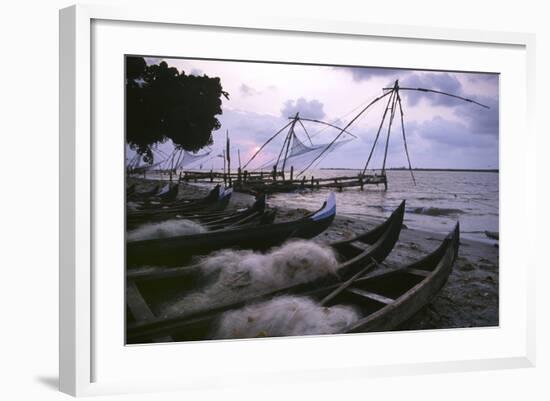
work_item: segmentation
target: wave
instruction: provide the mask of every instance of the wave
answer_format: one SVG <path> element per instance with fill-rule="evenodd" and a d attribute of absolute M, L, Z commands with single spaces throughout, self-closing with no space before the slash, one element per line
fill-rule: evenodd
<path fill-rule="evenodd" d="M 437 201 L 446 200 L 450 198 L 450 195 L 448 198 L 440 197 L 417 197 L 414 199 L 421 201 Z"/>
<path fill-rule="evenodd" d="M 412 208 L 407 208 L 407 212 L 410 213 L 431 216 L 449 216 L 463 214 L 464 212 L 463 210 L 454 208 L 449 208 L 427 207 L 410 207 Z"/>

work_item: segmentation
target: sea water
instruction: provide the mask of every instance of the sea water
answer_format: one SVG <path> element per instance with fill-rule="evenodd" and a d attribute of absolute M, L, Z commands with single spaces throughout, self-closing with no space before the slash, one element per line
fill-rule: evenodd
<path fill-rule="evenodd" d="M 311 211 L 318 209 L 331 190 L 336 194 L 338 215 L 353 218 L 377 218 L 382 219 L 389 216 L 402 200 L 406 200 L 406 211 L 404 223 L 410 228 L 439 233 L 449 233 L 457 222 L 460 222 L 462 237 L 485 242 L 495 243 L 485 235 L 486 231 L 499 232 L 499 172 L 451 171 L 414 171 L 415 183 L 409 171 L 401 170 L 387 170 L 388 187 L 386 192 L 383 185 L 365 185 L 363 192 L 357 187 L 345 188 L 340 192 L 336 189 L 304 190 L 269 195 L 268 204 L 273 207 L 307 209 Z M 316 178 L 328 178 L 342 176 L 350 177 L 359 175 L 360 170 L 340 169 L 321 169 L 305 172 L 306 182 L 310 180 L 312 175 Z M 147 178 L 161 178 L 151 174 Z M 211 186 L 205 183 L 200 185 Z"/>
<path fill-rule="evenodd" d="M 499 232 L 499 174 L 495 172 L 427 171 L 415 171 L 414 175 L 416 182 L 415 186 L 409 171 L 387 171 L 388 187 L 386 192 L 383 185 L 365 185 L 363 192 L 358 188 L 346 188 L 341 192 L 336 191 L 338 215 L 353 218 L 369 217 L 381 218 L 386 217 L 399 205 L 402 200 L 406 200 L 406 211 L 404 223 L 410 228 L 447 234 L 458 220 L 461 226 L 461 235 L 465 238 L 488 241 L 485 231 Z M 276 207 L 305 208 L 313 211 L 320 206 L 327 196 L 329 189 L 313 191 L 309 190 L 271 195 L 268 199 L 270 205 Z M 307 177 L 325 178 L 341 176 L 356 176 L 359 170 L 317 170 L 308 173 Z"/>

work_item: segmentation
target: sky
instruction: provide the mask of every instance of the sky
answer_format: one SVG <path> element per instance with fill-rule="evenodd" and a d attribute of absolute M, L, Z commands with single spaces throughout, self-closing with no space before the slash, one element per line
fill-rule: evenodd
<path fill-rule="evenodd" d="M 322 120 L 342 128 L 370 102 L 384 93 L 383 89 L 398 80 L 401 87 L 419 87 L 441 91 L 472 99 L 490 107 L 489 109 L 443 95 L 413 91 L 400 91 L 404 115 L 404 125 L 409 152 L 413 168 L 498 168 L 499 108 L 499 75 L 480 73 L 408 70 L 403 69 L 307 65 L 210 60 L 155 58 L 145 58 L 149 65 L 163 60 L 187 74 L 219 77 L 224 90 L 229 93 L 229 100 L 222 97 L 223 114 L 217 117 L 222 127 L 213 133 L 214 142 L 213 151 L 219 154 L 225 143 L 225 135 L 228 130 L 231 141 L 232 160 L 237 160 L 237 148 L 243 165 L 267 139 L 289 122 L 288 118 L 299 112 L 301 117 Z M 338 148 L 323 159 L 317 167 L 363 168 L 373 144 L 387 102 L 385 98 L 368 109 L 348 130 L 357 137 Z M 407 165 L 401 128 L 400 114 L 396 113 L 390 135 L 386 167 L 401 167 Z M 330 142 L 341 131 L 312 123 L 303 123 L 314 145 Z M 284 140 L 284 131 L 249 166 L 256 167 L 277 156 Z M 369 166 L 377 169 L 381 168 L 387 131 L 385 124 Z M 295 132 L 302 142 L 309 144 L 306 134 L 301 127 L 296 127 Z M 220 158 L 209 159 L 205 168 L 220 168 Z"/>

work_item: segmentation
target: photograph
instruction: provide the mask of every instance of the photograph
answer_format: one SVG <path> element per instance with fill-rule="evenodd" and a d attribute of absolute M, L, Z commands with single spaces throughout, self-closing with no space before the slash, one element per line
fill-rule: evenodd
<path fill-rule="evenodd" d="M 275 60 L 238 60 L 125 54 L 124 63 L 125 239 L 125 345 L 416 330 L 462 329 L 499 326 L 499 74 L 494 72 L 414 69 L 375 65 L 329 65 L 283 62 Z"/>

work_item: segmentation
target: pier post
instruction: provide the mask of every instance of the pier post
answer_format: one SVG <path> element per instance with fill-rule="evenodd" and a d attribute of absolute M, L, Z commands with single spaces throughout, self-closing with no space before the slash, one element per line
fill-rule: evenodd
<path fill-rule="evenodd" d="M 213 171 L 211 168 L 210 173 L 210 182 L 213 182 L 213 177 L 214 179 L 213 175 Z"/>
<path fill-rule="evenodd" d="M 290 171 L 290 180 L 292 183 L 293 179 L 293 174 L 294 170 L 293 166 L 291 166 Z"/>
<path fill-rule="evenodd" d="M 315 188 L 314 187 L 314 176 L 312 176 L 311 179 L 311 189 Z"/>
<path fill-rule="evenodd" d="M 361 177 L 359 178 L 360 190 L 362 191 L 364 190 L 364 186 L 363 177 Z"/>
<path fill-rule="evenodd" d="M 273 169 L 272 175 L 273 181 L 276 181 L 277 171 L 277 166 L 275 165 L 274 164 Z"/>

